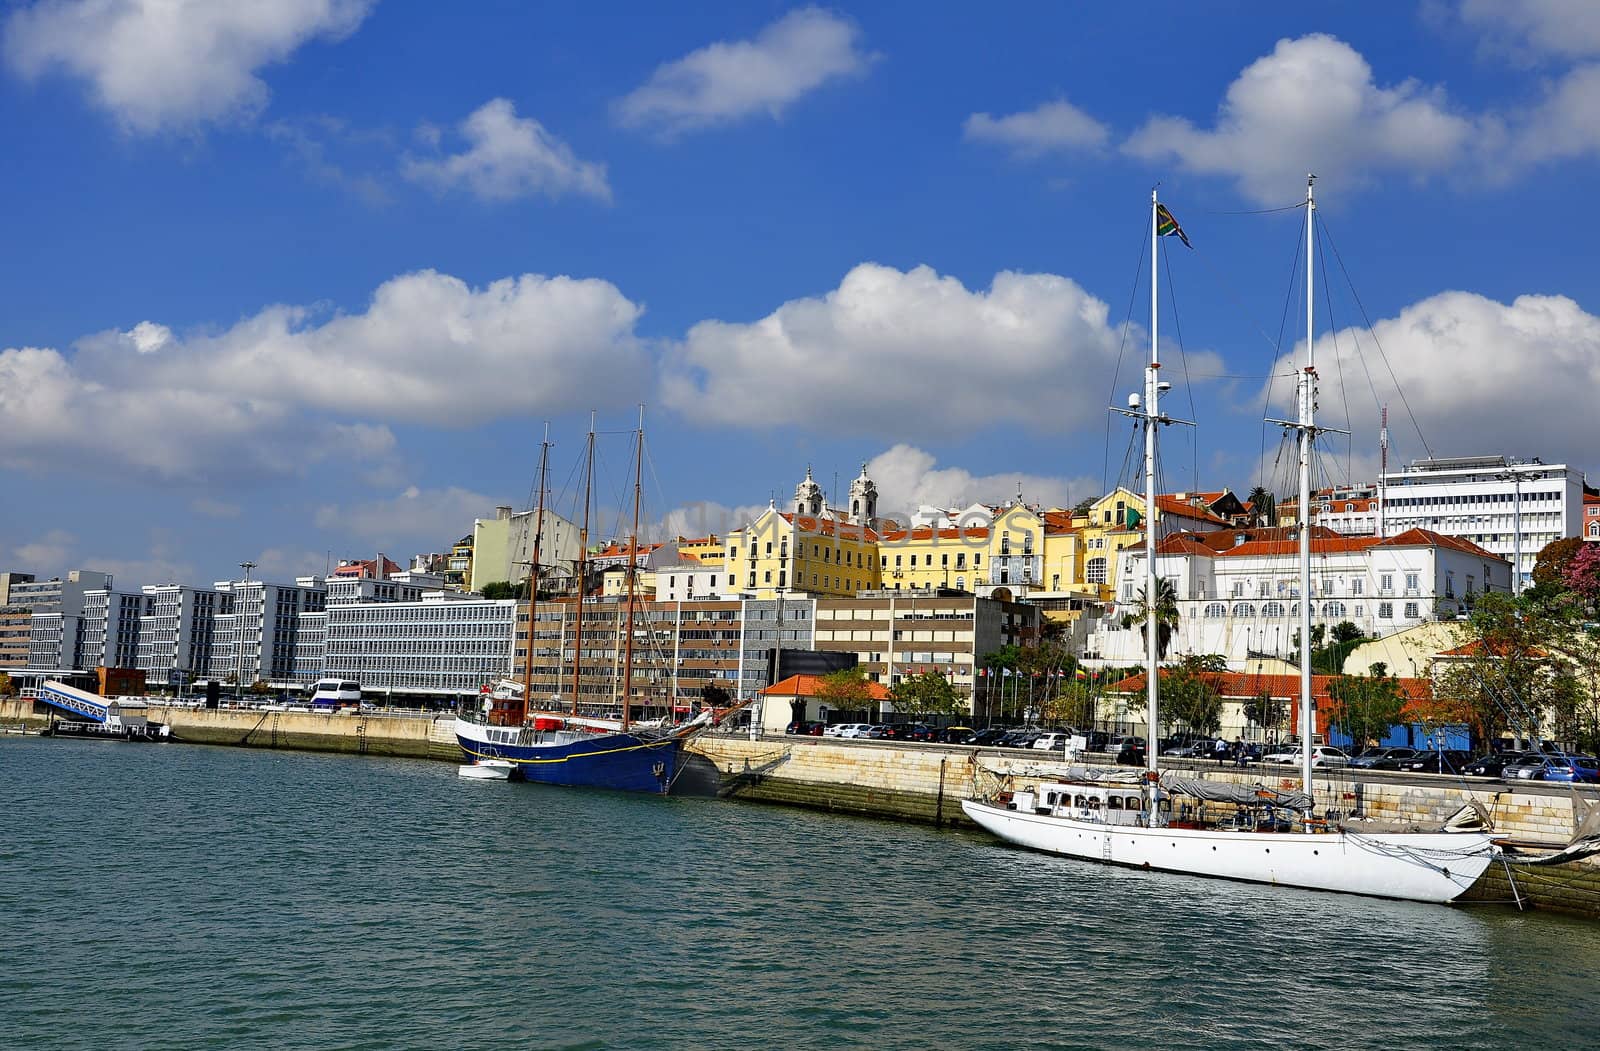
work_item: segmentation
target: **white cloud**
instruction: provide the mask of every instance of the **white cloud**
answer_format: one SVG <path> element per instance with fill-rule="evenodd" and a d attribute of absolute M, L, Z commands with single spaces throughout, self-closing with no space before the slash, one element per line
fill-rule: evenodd
<path fill-rule="evenodd" d="M 313 319 L 317 312 L 294 306 L 271 306 L 219 333 L 171 338 L 142 354 L 128 332 L 104 332 L 80 341 L 72 358 L 48 348 L 0 349 L 0 418 L 6 419 L 6 440 L 0 444 L 0 465 L 50 470 L 74 460 L 104 469 L 236 483 L 256 474 L 293 474 L 319 459 L 334 456 L 374 459 L 394 454 L 390 422 L 462 426 L 507 415 L 527 415 L 593 402 L 598 390 L 618 404 L 635 403 L 645 383 L 647 360 L 633 331 L 641 310 L 607 281 L 525 275 L 475 289 L 448 275 L 425 271 L 395 277 L 378 288 L 365 312 Z"/>
<path fill-rule="evenodd" d="M 233 502 L 217 500 L 209 497 L 198 497 L 190 501 L 190 509 L 196 513 L 208 517 L 222 519 L 229 519 L 238 518 L 242 512 L 241 506 Z"/>
<path fill-rule="evenodd" d="M 996 144 L 1010 149 L 1019 156 L 1035 156 L 1049 152 L 1100 149 L 1105 143 L 1109 134 L 1106 126 L 1065 100 L 1043 103 L 1034 109 L 996 118 L 987 113 L 973 113 L 963 124 L 964 137 L 969 140 Z"/>
<path fill-rule="evenodd" d="M 1377 84 L 1368 61 L 1346 43 L 1324 34 L 1279 40 L 1272 53 L 1255 61 L 1229 86 L 1212 129 L 1199 128 L 1183 117 L 1154 116 L 1123 147 L 1131 154 L 1156 162 L 1174 160 L 1193 172 L 1234 177 L 1247 194 L 1264 203 L 1286 203 L 1297 199 L 1306 172 L 1313 171 L 1340 183 L 1361 182 L 1387 172 L 1421 176 L 1446 172 L 1483 146 L 1494 125 L 1453 111 L 1441 90 L 1409 79 L 1387 87 Z"/>
<path fill-rule="evenodd" d="M 767 509 L 767 503 L 730 506 L 713 501 L 700 501 L 672 509 L 660 521 L 642 531 L 644 535 L 658 541 L 666 541 L 680 537 L 695 538 L 713 534 L 721 536 L 732 530 L 746 526 Z"/>
<path fill-rule="evenodd" d="M 461 133 L 469 145 L 465 151 L 439 159 L 407 158 L 402 169 L 406 177 L 441 191 L 463 189 L 484 200 L 505 200 L 541 194 L 551 198 L 574 192 L 606 201 L 612 199 L 604 165 L 579 160 L 569 146 L 549 133 L 535 118 L 518 118 L 512 101 L 497 97 L 476 110 L 461 124 Z M 438 130 L 430 128 L 433 140 L 438 140 Z M 427 133 L 418 136 L 426 141 Z"/>
<path fill-rule="evenodd" d="M 1083 477 L 1067 478 L 1010 471 L 981 476 L 959 467 L 938 467 L 935 455 L 902 442 L 869 460 L 868 473 L 878 483 L 880 515 L 904 521 L 920 506 L 926 504 L 943 508 L 960 508 L 975 502 L 1004 505 L 1014 499 L 1020 485 L 1025 502 L 1051 507 L 1070 507 L 1080 498 L 1099 493 L 1099 480 Z"/>
<path fill-rule="evenodd" d="M 1571 158 L 1600 152 L 1600 63 L 1576 67 L 1552 83 L 1541 101 L 1508 121 L 1509 141 L 1496 159 L 1498 164 L 1489 171 L 1490 178 L 1504 178 L 1543 162 Z"/>
<path fill-rule="evenodd" d="M 317 526 L 383 548 L 390 557 L 403 564 L 413 550 L 441 550 L 472 529 L 473 519 L 491 514 L 495 506 L 503 501 L 457 487 L 425 490 L 412 485 L 394 497 L 344 506 L 328 505 L 317 509 L 314 519 Z M 398 557 L 394 552 L 406 552 Z"/>
<path fill-rule="evenodd" d="M 257 72 L 263 67 L 284 61 L 309 39 L 339 39 L 356 29 L 372 5 L 372 0 L 271 0 L 267 2 L 216 2 L 212 0 L 44 0 L 13 12 L 5 24 L 5 54 L 12 67 L 30 79 L 57 70 L 87 82 L 96 104 L 113 114 L 128 131 L 147 133 L 252 116 L 266 105 L 269 91 Z"/>
<path fill-rule="evenodd" d="M 76 536 L 64 530 L 53 529 L 46 532 L 43 536 L 16 546 L 10 553 L 19 571 L 30 572 L 42 578 L 57 576 L 69 569 L 67 564 L 76 545 Z"/>
<path fill-rule="evenodd" d="M 1484 32 L 1486 46 L 1518 55 L 1555 57 L 1572 59 L 1600 55 L 1600 5 L 1590 0 L 1461 0 L 1458 13 L 1465 23 Z"/>
<path fill-rule="evenodd" d="M 876 57 L 858 49 L 858 29 L 849 21 L 813 6 L 792 11 L 762 30 L 753 40 L 715 42 L 658 68 L 647 82 L 616 103 L 617 116 L 625 125 L 654 128 L 669 135 L 701 127 L 737 121 L 761 112 L 776 117 L 799 98 L 832 79 L 862 74 Z"/>
<path fill-rule="evenodd" d="M 136 324 L 133 329 L 124 334 L 138 353 L 151 353 L 159 350 L 171 341 L 172 333 L 167 327 L 147 321 Z"/>
<path fill-rule="evenodd" d="M 1600 320 L 1563 295 L 1524 295 L 1507 304 L 1467 291 L 1445 291 L 1411 305 L 1392 318 L 1377 321 L 1373 330 L 1435 455 L 1539 455 L 1549 462 L 1588 463 L 1600 438 L 1600 418 L 1592 411 L 1592 392 L 1600 386 Z M 1337 422 L 1341 410 L 1331 404 L 1332 379 L 1341 367 L 1346 376 L 1362 374 L 1357 354 L 1363 350 L 1375 379 L 1387 379 L 1388 373 L 1365 331 L 1348 330 L 1318 339 L 1317 354 L 1325 416 Z M 1404 458 L 1425 455 L 1391 385 L 1379 389 L 1390 402 L 1390 431 Z M 1377 434 L 1377 409 L 1369 395 L 1348 406 L 1354 431 L 1357 436 Z M 1281 381 L 1274 388 L 1281 401 L 1292 394 Z"/>
<path fill-rule="evenodd" d="M 1065 276 L 1001 272 L 987 290 L 970 288 L 923 265 L 906 272 L 866 262 L 849 271 L 837 289 L 823 296 L 789 301 L 764 318 L 747 324 L 710 320 L 695 325 L 663 358 L 661 397 L 668 406 L 705 423 L 765 427 L 793 425 L 916 440 L 948 437 L 1004 422 L 1052 432 L 1100 425 L 1118 351 L 1118 335 L 1107 323 L 1108 307 Z M 1191 363 L 1215 359 L 1191 354 Z"/>
<path fill-rule="evenodd" d="M 289 582 L 300 576 L 313 575 L 322 576 L 328 571 L 331 553 L 287 548 L 268 548 L 259 553 L 253 560 L 256 564 L 254 579 Z M 405 562 L 404 558 L 389 556 L 403 566 Z M 372 553 L 365 553 L 359 557 L 372 558 Z"/>

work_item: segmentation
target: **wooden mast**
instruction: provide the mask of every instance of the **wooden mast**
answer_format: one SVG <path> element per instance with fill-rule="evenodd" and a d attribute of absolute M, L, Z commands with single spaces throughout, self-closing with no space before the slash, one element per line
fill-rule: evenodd
<path fill-rule="evenodd" d="M 580 695 L 581 655 L 583 632 L 583 602 L 586 583 L 588 534 L 594 455 L 594 419 L 592 413 L 591 426 L 587 441 L 584 492 L 584 504 L 580 537 L 580 550 L 577 562 L 577 601 L 576 606 L 573 675 L 573 694 L 570 714 L 577 716 Z"/>
<path fill-rule="evenodd" d="M 641 404 L 635 456 L 636 462 L 632 530 L 630 534 L 627 567 L 627 605 L 624 666 L 622 696 L 622 711 L 621 728 L 624 733 L 629 729 L 630 721 L 637 568 L 639 518 L 642 486 L 643 425 L 644 408 Z"/>
<path fill-rule="evenodd" d="M 529 574 L 527 651 L 523 671 L 523 686 L 520 722 L 526 722 L 531 700 L 535 637 L 535 618 L 540 572 L 541 545 L 544 516 L 549 442 L 547 422 L 544 440 L 541 444 L 541 450 L 536 517 L 532 556 Z"/>

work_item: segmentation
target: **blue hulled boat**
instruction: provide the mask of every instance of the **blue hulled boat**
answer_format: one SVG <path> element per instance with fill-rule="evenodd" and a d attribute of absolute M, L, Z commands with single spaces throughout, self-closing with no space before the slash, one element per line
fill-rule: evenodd
<path fill-rule="evenodd" d="M 593 725 L 594 721 L 542 715 L 529 721 L 530 725 L 508 726 L 457 718 L 455 728 L 457 739 L 468 762 L 497 758 L 515 764 L 514 777 L 538 783 L 666 793 L 676 778 L 683 741 L 704 725 L 698 722 L 679 727 L 621 731 Z"/>

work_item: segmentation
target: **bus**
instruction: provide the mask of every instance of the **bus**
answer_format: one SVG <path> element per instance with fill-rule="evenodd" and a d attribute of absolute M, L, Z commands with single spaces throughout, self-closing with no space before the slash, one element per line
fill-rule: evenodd
<path fill-rule="evenodd" d="M 350 706 L 359 707 L 361 700 L 361 690 L 358 682 L 346 680 L 330 679 L 317 682 L 312 688 L 310 701 L 312 705 L 318 707 L 345 707 Z"/>

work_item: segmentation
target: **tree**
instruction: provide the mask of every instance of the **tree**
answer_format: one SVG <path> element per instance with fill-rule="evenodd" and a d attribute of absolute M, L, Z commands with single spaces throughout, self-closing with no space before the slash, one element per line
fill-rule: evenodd
<path fill-rule="evenodd" d="M 1494 740 L 1509 728 L 1519 737 L 1538 737 L 1547 714 L 1557 723 L 1567 720 L 1576 701 L 1571 660 L 1563 654 L 1574 625 L 1571 598 L 1563 595 L 1547 600 L 1526 593 L 1519 597 L 1496 592 L 1483 594 L 1466 621 L 1458 623 L 1453 654 L 1431 675 L 1434 694 L 1460 703 L 1466 721 L 1479 740 Z"/>
<path fill-rule="evenodd" d="M 16 696 L 19 691 L 8 673 L 0 672 L 0 697 L 5 697 Z"/>
<path fill-rule="evenodd" d="M 1581 547 L 1567 561 L 1562 576 L 1562 583 L 1588 603 L 1592 610 L 1600 600 L 1600 543 L 1588 543 L 1580 541 Z"/>
<path fill-rule="evenodd" d="M 731 697 L 726 689 L 715 683 L 708 682 L 700 690 L 702 706 L 715 709 L 727 708 L 731 702 Z"/>
<path fill-rule="evenodd" d="M 1087 516 L 1090 512 L 1097 498 L 1091 496 L 1084 498 L 1074 505 L 1071 511 L 1074 516 L 1081 517 Z"/>
<path fill-rule="evenodd" d="M 890 694 L 896 712 L 918 716 L 963 714 L 966 710 L 966 702 L 945 676 L 936 672 L 926 672 L 921 674 L 904 677 L 891 689 Z"/>
<path fill-rule="evenodd" d="M 1401 690 L 1398 679 L 1388 674 L 1383 664 L 1379 663 L 1371 667 L 1369 676 L 1337 676 L 1329 687 L 1328 717 L 1330 724 L 1350 736 L 1357 749 L 1381 741 L 1394 727 L 1403 723 L 1407 699 Z"/>
<path fill-rule="evenodd" d="M 257 680 L 250 685 L 249 691 L 257 696 L 271 694 L 274 688 L 267 682 L 263 680 Z"/>
<path fill-rule="evenodd" d="M 1168 578 L 1158 578 L 1155 605 L 1155 614 L 1157 634 L 1157 660 L 1164 660 L 1170 645 L 1171 638 L 1179 622 L 1179 612 L 1176 585 Z M 1141 589 L 1136 597 L 1133 608 L 1123 616 L 1121 623 L 1124 630 L 1136 624 L 1140 625 L 1141 636 L 1145 638 L 1148 646 L 1148 617 L 1149 607 L 1146 600 L 1145 589 Z"/>
<path fill-rule="evenodd" d="M 1159 712 L 1165 725 L 1184 728 L 1194 733 L 1213 734 L 1220 728 L 1222 701 L 1217 685 L 1219 675 L 1226 670 L 1226 659 L 1219 655 L 1187 655 L 1161 679 L 1159 689 Z"/>
<path fill-rule="evenodd" d="M 983 722 L 993 721 L 997 712 L 1002 712 L 1016 696 L 1019 670 L 1024 654 L 1022 647 L 1008 644 L 986 654 L 983 659 L 984 670 L 988 673 L 982 677 L 983 686 L 981 696 L 984 709 Z"/>
<path fill-rule="evenodd" d="M 1535 583 L 1564 584 L 1564 577 L 1570 562 L 1586 544 L 1579 538 L 1572 537 L 1552 541 L 1538 552 L 1532 574 Z"/>
<path fill-rule="evenodd" d="M 479 591 L 484 599 L 498 600 L 511 599 L 516 597 L 516 588 L 508 581 L 495 581 L 486 583 Z"/>
<path fill-rule="evenodd" d="M 872 696 L 871 682 L 861 668 L 849 668 L 835 671 L 820 677 L 815 697 L 835 710 L 854 711 L 867 711 L 871 708 Z"/>
<path fill-rule="evenodd" d="M 1252 525 L 1274 527 L 1278 524 L 1275 496 L 1263 486 L 1258 485 L 1251 490 L 1247 499 L 1251 506 Z"/>
<path fill-rule="evenodd" d="M 1264 690 L 1245 703 L 1244 712 L 1245 719 L 1265 734 L 1275 732 L 1283 725 L 1288 711 L 1288 706 L 1286 702 L 1273 696 Z"/>

